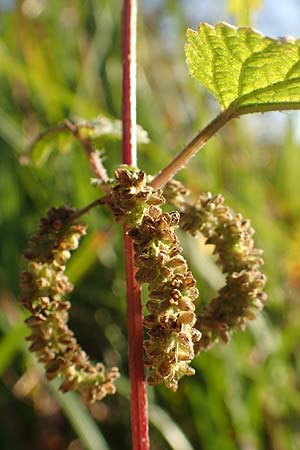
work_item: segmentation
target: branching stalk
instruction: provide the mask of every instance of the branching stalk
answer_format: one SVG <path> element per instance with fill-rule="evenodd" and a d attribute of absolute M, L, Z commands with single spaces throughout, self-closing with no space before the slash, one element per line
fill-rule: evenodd
<path fill-rule="evenodd" d="M 166 183 L 170 180 L 175 176 L 177 172 L 184 168 L 191 158 L 196 155 L 198 151 L 202 148 L 209 139 L 213 136 L 228 122 L 234 117 L 234 113 L 230 110 L 225 110 L 227 111 L 222 112 L 214 119 L 190 141 L 178 155 L 152 180 L 151 184 L 154 188 L 158 189 L 164 187 Z"/>
<path fill-rule="evenodd" d="M 86 206 L 81 209 L 78 210 L 69 218 L 69 222 L 72 223 L 79 219 L 79 218 L 87 213 L 96 207 L 104 203 L 105 197 L 100 197 L 102 198 L 99 198 L 90 203 Z"/>

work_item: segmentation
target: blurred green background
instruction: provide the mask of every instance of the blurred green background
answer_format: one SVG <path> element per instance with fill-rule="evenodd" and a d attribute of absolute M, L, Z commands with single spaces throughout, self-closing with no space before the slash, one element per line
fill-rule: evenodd
<path fill-rule="evenodd" d="M 90 185 L 91 173 L 84 154 L 72 137 L 45 141 L 44 151 L 38 150 L 34 164 L 20 165 L 20 156 L 38 133 L 66 118 L 93 118 L 100 114 L 119 119 L 121 92 L 120 34 L 121 1 L 117 0 L 27 0 L 14 2 L 1 0 L 0 5 L 0 375 L 0 450 L 125 450 L 131 448 L 130 440 L 125 300 L 121 228 L 112 222 L 108 211 L 98 210 L 88 215 L 89 233 L 69 264 L 68 273 L 74 286 L 70 324 L 90 358 L 121 367 L 122 378 L 118 382 L 118 394 L 87 409 L 75 394 L 58 394 L 57 384 L 46 385 L 41 370 L 26 349 L 24 316 L 18 302 L 18 275 L 23 265 L 20 254 L 30 236 L 35 232 L 39 219 L 51 205 L 70 204 L 80 208 L 98 196 L 98 191 Z M 222 193 L 232 207 L 250 219 L 256 230 L 256 244 L 264 249 L 269 301 L 264 311 L 245 333 L 237 332 L 230 344 L 219 346 L 195 360 L 196 376 L 183 380 L 177 393 L 173 394 L 163 387 L 149 389 L 151 450 L 300 450 L 300 197 L 299 193 L 300 167 L 299 114 L 294 112 L 259 115 L 236 120 L 215 137 L 178 177 L 188 184 L 193 194 L 206 190 Z M 150 143 L 139 146 L 139 166 L 152 175 L 161 169 L 191 137 L 218 112 L 217 104 L 189 76 L 184 60 L 184 34 L 188 26 L 195 28 L 200 21 L 226 20 L 231 23 L 259 25 L 263 32 L 277 35 L 293 33 L 300 18 L 300 6 L 296 1 L 263 3 L 257 0 L 199 1 L 146 0 L 140 4 L 138 30 L 138 123 L 149 133 Z M 184 250 L 199 283 L 201 303 L 211 299 L 223 280 L 208 250 L 201 242 L 183 237 Z M 116 138 L 99 142 L 105 153 L 105 163 L 111 175 L 120 162 L 120 143 Z"/>

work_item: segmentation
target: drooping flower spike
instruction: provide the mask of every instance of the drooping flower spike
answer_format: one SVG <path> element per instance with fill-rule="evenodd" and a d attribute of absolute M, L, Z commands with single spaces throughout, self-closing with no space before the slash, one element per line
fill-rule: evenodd
<path fill-rule="evenodd" d="M 72 390 L 78 391 L 89 402 L 93 402 L 115 392 L 114 380 L 119 377 L 119 370 L 115 367 L 107 371 L 102 363 L 92 365 L 87 356 L 77 342 L 72 331 L 67 327 L 69 303 L 64 297 L 72 291 L 72 286 L 64 273 L 67 262 L 71 255 L 70 251 L 75 250 L 78 246 L 80 237 L 86 233 L 86 225 L 71 220 L 76 212 L 71 208 L 63 207 L 50 209 L 45 218 L 41 219 L 38 233 L 31 239 L 28 249 L 22 254 L 28 262 L 27 270 L 20 274 L 21 301 L 24 306 L 32 315 L 25 322 L 31 330 L 31 334 L 27 339 L 31 344 L 29 350 L 35 353 L 39 361 L 43 363 L 45 367 L 47 380 L 50 380 L 57 376 L 63 379 L 60 389 L 65 392 Z"/>
<path fill-rule="evenodd" d="M 145 354 L 145 365 L 151 370 L 147 381 L 151 385 L 164 384 L 173 391 L 177 390 L 179 380 L 185 375 L 194 375 L 194 369 L 190 367 L 190 363 L 194 357 L 194 347 L 201 337 L 201 333 L 194 326 L 196 321 L 194 301 L 198 298 L 198 291 L 195 286 L 196 282 L 182 254 L 178 239 L 174 232 L 179 222 L 179 216 L 178 212 L 164 213 L 160 207 L 165 201 L 161 190 L 155 190 L 146 183 L 146 176 L 144 172 L 124 167 L 116 170 L 116 182 L 110 194 L 106 196 L 105 203 L 111 208 L 116 220 L 127 224 L 128 231 L 134 242 L 135 258 L 135 264 L 137 268 L 136 278 L 138 282 L 148 284 L 149 300 L 146 306 L 149 313 L 144 319 L 144 323 L 149 339 L 144 342 Z"/>
<path fill-rule="evenodd" d="M 143 319 L 148 338 L 144 343 L 145 364 L 149 371 L 148 383 L 153 386 L 162 383 L 175 392 L 179 381 L 184 375 L 194 375 L 194 370 L 190 364 L 197 352 L 209 348 L 220 340 L 227 342 L 232 331 L 237 327 L 243 329 L 247 321 L 255 318 L 256 311 L 262 309 L 267 295 L 263 292 L 265 278 L 260 269 L 263 263 L 260 250 L 254 248 L 253 231 L 249 222 L 226 206 L 222 195 L 201 194 L 193 204 L 186 200 L 188 191 L 180 182 L 170 181 L 162 192 L 148 185 L 145 172 L 122 165 L 116 172 L 116 178 L 107 184 L 106 195 L 81 211 L 86 211 L 99 204 L 105 204 L 111 209 L 116 220 L 125 224 L 134 244 L 137 282 L 148 284 L 149 300 L 146 305 L 148 313 Z M 77 390 L 90 402 L 100 399 L 115 392 L 114 380 L 120 375 L 117 368 L 106 371 L 103 364 L 92 365 L 67 326 L 69 303 L 64 297 L 73 289 L 64 273 L 66 264 L 71 255 L 70 251 L 76 249 L 80 238 L 85 232 L 85 225 L 78 222 L 78 212 L 70 208 L 50 209 L 46 218 L 42 219 L 38 233 L 32 239 L 23 256 L 29 261 L 27 270 L 21 274 L 22 303 L 32 314 L 26 322 L 32 332 L 28 339 L 31 343 L 30 350 L 35 352 L 39 360 L 45 364 L 47 378 L 51 379 L 58 375 L 63 377 L 62 391 Z M 199 295 L 194 278 L 183 256 L 175 231 L 178 226 L 194 236 L 200 232 L 206 239 L 206 243 L 215 245 L 214 253 L 218 256 L 218 262 L 226 276 L 226 284 L 196 318 L 195 303 Z M 168 203 L 176 207 L 180 212 L 163 212 L 162 207 L 166 197 Z"/>
<path fill-rule="evenodd" d="M 186 197 L 189 192 L 180 182 L 173 180 L 166 185 L 164 194 L 168 202 L 180 210 L 180 228 L 195 237 L 199 232 L 205 237 L 206 243 L 215 245 L 214 253 L 219 257 L 217 261 L 226 277 L 226 285 L 219 290 L 217 297 L 210 302 L 200 313 L 197 318 L 196 327 L 202 334 L 202 339 L 195 344 L 195 352 L 208 349 L 219 341 L 228 342 L 231 332 L 236 328 L 244 329 L 247 321 L 255 319 L 257 311 L 262 309 L 266 300 L 266 295 L 263 291 L 266 279 L 265 275 L 261 272 L 262 260 L 262 250 L 255 248 L 253 237 L 254 231 L 249 222 L 240 215 L 235 213 L 228 206 L 224 205 L 224 198 L 220 195 L 213 196 L 209 193 L 202 194 L 192 203 L 187 201 Z"/>

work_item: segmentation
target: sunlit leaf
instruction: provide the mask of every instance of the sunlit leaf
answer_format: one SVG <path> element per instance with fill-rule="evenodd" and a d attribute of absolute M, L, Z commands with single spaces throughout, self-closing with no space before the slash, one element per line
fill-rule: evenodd
<path fill-rule="evenodd" d="M 237 28 L 224 23 L 219 23 L 215 27 L 203 22 L 197 31 L 188 30 L 187 35 L 188 42 L 186 46 L 187 61 L 191 75 L 199 81 L 218 101 L 223 109 L 230 109 L 236 116 L 250 112 L 259 112 L 275 110 L 300 109 L 300 61 L 299 56 L 300 40 L 289 39 L 275 39 L 264 37 L 254 29 L 241 27 Z"/>

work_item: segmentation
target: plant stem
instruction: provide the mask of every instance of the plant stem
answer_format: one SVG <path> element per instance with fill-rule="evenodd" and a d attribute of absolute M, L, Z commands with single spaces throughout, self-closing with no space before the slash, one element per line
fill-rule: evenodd
<path fill-rule="evenodd" d="M 103 165 L 101 159 L 99 150 L 95 150 L 91 139 L 84 137 L 80 135 L 80 128 L 69 120 L 65 118 L 64 125 L 67 129 L 71 131 L 74 136 L 79 142 L 85 151 L 91 168 L 96 178 L 103 181 L 108 181 L 108 176 L 106 170 Z"/>
<path fill-rule="evenodd" d="M 90 203 L 86 206 L 81 209 L 77 210 L 69 219 L 69 222 L 72 223 L 77 220 L 85 214 L 96 207 L 105 203 L 105 198 L 107 197 L 102 197 L 100 198 L 99 198 Z"/>
<path fill-rule="evenodd" d="M 122 122 L 123 130 L 122 153 L 122 157 L 123 163 L 135 166 L 137 165 L 136 129 L 136 27 L 137 5 L 137 0 L 124 0 L 123 19 L 123 37 L 122 41 L 123 73 L 122 96 Z"/>
<path fill-rule="evenodd" d="M 156 189 L 161 188 L 171 179 L 173 178 L 178 171 L 185 167 L 191 158 L 196 155 L 196 154 L 212 136 L 218 132 L 224 125 L 234 117 L 234 115 L 231 110 L 227 110 L 219 114 L 219 115 L 214 119 L 190 141 L 178 155 L 154 178 L 150 184 Z"/>
<path fill-rule="evenodd" d="M 143 331 L 142 318 L 141 289 L 135 278 L 134 253 L 132 241 L 127 234 L 126 226 L 124 229 L 124 240 L 126 287 L 127 314 L 128 332 L 129 366 L 131 393 L 132 450 L 149 450 L 148 417 L 143 346 Z M 123 51 L 122 55 L 123 67 L 122 102 L 122 123 L 123 127 L 122 146 L 122 162 L 126 164 L 136 166 L 137 162 L 136 137 L 136 30 L 137 0 L 124 0 L 123 17 L 122 42 Z"/>

